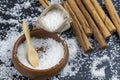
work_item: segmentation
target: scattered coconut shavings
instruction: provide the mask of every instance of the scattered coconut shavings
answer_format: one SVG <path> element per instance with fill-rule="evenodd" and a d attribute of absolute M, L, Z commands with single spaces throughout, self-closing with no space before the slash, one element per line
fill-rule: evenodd
<path fill-rule="evenodd" d="M 13 75 L 17 74 L 20 75 L 18 72 L 12 65 L 11 59 L 12 55 L 11 52 L 12 54 L 12 49 L 14 45 L 14 43 L 18 38 L 21 34 L 18 32 L 17 33 L 15 27 L 13 32 L 13 30 L 9 30 L 7 33 L 6 38 L 7 36 L 6 40 L 4 40 L 0 41 L 0 54 L 1 52 L 0 57 L 0 80 L 13 80 Z"/>
<path fill-rule="evenodd" d="M 13 18 L 6 20 L 4 20 L 4 19 L 0 17 L 0 23 L 9 24 L 18 24 L 19 22 L 15 19 L 11 19 Z"/>
<path fill-rule="evenodd" d="M 116 77 L 118 76 L 114 76 L 114 74 L 110 80 L 120 80 Z"/>
<path fill-rule="evenodd" d="M 60 73 L 51 79 L 52 80 L 120 80 L 120 40 L 116 34 L 109 38 L 108 43 L 109 47 L 107 49 L 103 50 L 100 49 L 98 44 L 91 38 L 90 37 L 90 42 L 91 42 L 94 48 L 94 50 L 87 56 L 85 56 L 83 51 L 82 50 L 71 29 L 68 30 L 60 35 L 66 41 L 68 45 L 70 57 L 69 56 L 69 60 L 66 66 L 61 73 Z M 0 0 L 0 27 L 1 25 L 0 30 L 0 80 L 29 80 L 29 79 L 21 75 L 14 67 L 11 60 L 13 46 L 17 39 L 23 34 L 21 24 L 22 20 L 25 19 L 28 21 L 29 25 L 33 27 L 37 19 L 37 18 L 43 10 L 43 7 L 40 5 L 38 0 Z M 113 0 L 114 4 L 116 8 L 119 12 L 118 12 L 120 15 L 120 0 Z M 58 3 L 64 0 L 51 0 L 51 3 Z M 102 5 L 104 5 L 104 2 L 101 2 Z M 100 0 L 98 1 L 102 1 L 104 0 Z"/>
<path fill-rule="evenodd" d="M 79 48 L 76 42 L 77 42 L 75 38 L 73 38 L 71 39 L 66 40 L 67 43 L 69 48 L 69 52 L 70 54 L 68 63 L 64 69 L 61 74 L 61 77 L 65 77 L 66 75 L 73 76 L 74 76 L 78 73 L 79 69 L 80 66 L 76 66 L 80 64 L 72 62 L 75 61 L 77 61 L 77 59 L 75 59 L 77 56 L 78 48 Z M 72 68 L 75 68 L 75 70 L 72 70 Z M 79 60 L 78 59 L 78 61 L 79 61 Z"/>
<path fill-rule="evenodd" d="M 31 6 L 31 2 L 27 1 L 28 2 L 24 2 L 24 4 L 22 4 L 26 10 L 28 8 Z M 27 6 L 24 6 L 25 5 Z"/>
<path fill-rule="evenodd" d="M 105 79 L 105 70 L 106 66 L 103 67 L 99 69 L 97 66 L 101 65 L 102 63 L 106 61 L 110 61 L 109 57 L 106 55 L 103 56 L 103 57 L 96 59 L 96 57 L 92 64 L 91 69 L 92 78 L 93 77 L 98 78 L 98 77 L 102 79 Z"/>

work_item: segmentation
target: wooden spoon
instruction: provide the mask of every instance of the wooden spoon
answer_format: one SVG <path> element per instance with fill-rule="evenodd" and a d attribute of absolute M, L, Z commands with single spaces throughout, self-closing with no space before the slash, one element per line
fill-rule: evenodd
<path fill-rule="evenodd" d="M 27 57 L 28 55 L 28 60 L 31 65 L 35 67 L 39 65 L 39 58 L 38 54 L 34 48 L 33 49 L 32 42 L 30 36 L 30 34 L 27 23 L 26 21 L 23 21 L 23 28 L 25 35 L 28 46 L 28 53 Z"/>

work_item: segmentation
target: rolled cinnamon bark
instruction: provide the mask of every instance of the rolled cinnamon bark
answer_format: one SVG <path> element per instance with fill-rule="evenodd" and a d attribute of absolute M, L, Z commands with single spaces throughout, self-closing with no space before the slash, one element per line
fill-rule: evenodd
<path fill-rule="evenodd" d="M 97 0 L 90 0 L 98 13 L 101 18 L 109 31 L 112 33 L 113 33 L 117 30 L 116 29 L 112 22 L 109 18 L 105 13 L 100 5 Z"/>
<path fill-rule="evenodd" d="M 115 26 L 118 34 L 120 38 L 120 22 L 119 15 L 118 15 L 116 10 L 111 0 L 103 0 L 105 1 L 105 5 L 107 9 L 111 19 Z"/>
<path fill-rule="evenodd" d="M 90 15 L 81 1 L 82 0 L 76 0 L 76 2 L 79 8 L 85 17 L 89 24 L 91 28 L 95 39 L 99 44 L 101 48 L 106 48 L 107 46 L 107 44 L 103 36 L 97 27 L 97 26 L 94 22 L 94 21 Z"/>
<path fill-rule="evenodd" d="M 76 16 L 72 10 L 67 2 L 64 2 L 63 5 L 65 9 L 69 12 L 73 20 L 72 25 L 72 29 L 73 29 L 80 44 L 82 48 L 85 52 L 90 52 L 92 49 L 92 47 L 85 33 L 82 28 L 82 26 L 79 22 Z"/>
<path fill-rule="evenodd" d="M 46 7 L 47 9 L 48 5 L 44 0 L 39 0 L 39 1 L 45 9 Z"/>
<path fill-rule="evenodd" d="M 111 34 L 107 28 L 106 27 L 104 23 L 98 14 L 96 10 L 92 4 L 90 0 L 82 0 L 82 1 L 89 12 L 94 19 L 96 23 L 97 24 L 99 29 L 103 35 L 105 39 L 106 39 L 111 36 Z"/>
<path fill-rule="evenodd" d="M 75 0 L 67 0 L 67 1 L 71 8 L 73 12 L 74 12 L 78 19 L 84 30 L 87 36 L 91 36 L 92 34 L 92 30 L 91 30 L 89 25 L 87 21 L 80 10 L 79 9 L 76 3 L 75 4 Z"/>
<path fill-rule="evenodd" d="M 48 0 L 44 0 L 44 1 L 49 7 L 50 4 Z"/>

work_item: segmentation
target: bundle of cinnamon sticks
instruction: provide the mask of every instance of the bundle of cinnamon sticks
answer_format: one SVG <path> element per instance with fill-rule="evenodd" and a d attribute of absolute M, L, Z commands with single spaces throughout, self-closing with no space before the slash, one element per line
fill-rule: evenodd
<path fill-rule="evenodd" d="M 99 44 L 101 47 L 102 48 L 106 48 L 108 46 L 106 42 L 106 38 L 107 40 L 111 35 L 112 34 L 117 30 L 117 31 L 120 37 L 120 29 L 119 24 L 120 26 L 120 20 L 118 15 L 113 5 L 111 0 L 105 0 L 105 5 L 110 15 L 110 18 L 106 15 L 104 11 L 100 5 L 97 0 L 66 0 L 68 1 L 64 1 L 61 5 L 68 11 L 71 16 L 73 20 L 71 24 L 72 25 L 72 29 L 73 29 L 80 44 L 82 48 L 86 53 L 91 51 L 92 49 L 92 47 L 89 41 L 88 36 L 89 38 L 92 34 L 93 35 L 95 39 Z M 51 4 L 46 0 L 39 0 L 41 4 L 42 4 L 44 8 L 46 8 Z M 110 19 L 111 17 L 111 21 Z"/>

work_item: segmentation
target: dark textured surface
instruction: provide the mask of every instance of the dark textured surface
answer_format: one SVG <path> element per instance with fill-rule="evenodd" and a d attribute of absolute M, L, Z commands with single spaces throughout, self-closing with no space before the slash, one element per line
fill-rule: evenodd
<path fill-rule="evenodd" d="M 86 67 L 89 66 L 90 66 L 92 61 L 91 57 L 97 55 L 95 56 L 100 57 L 105 54 L 107 54 L 111 59 L 112 55 L 109 55 L 110 51 L 114 46 L 110 46 L 109 46 L 105 53 L 102 53 L 102 49 L 101 51 L 100 49 L 95 47 L 95 50 L 90 54 L 92 55 L 88 55 L 90 56 L 86 59 L 86 58 L 83 54 L 82 56 L 83 60 L 85 57 L 86 62 L 84 62 L 83 64 L 80 60 L 79 63 L 80 65 L 81 63 L 81 69 L 80 67 L 78 74 L 77 72 L 76 76 L 69 77 L 69 76 L 63 78 L 62 79 L 59 75 L 55 77 L 58 77 L 59 80 L 99 80 L 101 79 L 95 78 L 92 79 L 91 76 L 90 72 L 88 71 L 90 71 L 90 67 Z M 13 16 L 5 14 L 1 12 L 0 13 L 0 17 L 6 20 L 13 18 L 14 19 L 18 19 L 21 24 L 21 20 L 27 17 L 26 16 L 26 15 L 31 16 L 31 14 L 33 14 L 37 16 L 41 13 L 35 9 L 37 8 L 34 7 L 38 7 L 40 6 L 39 2 L 35 2 L 37 3 L 30 4 L 33 6 L 30 6 L 35 8 L 31 9 L 22 9 L 21 13 L 22 12 L 23 12 L 22 15 L 18 16 Z M 4 10 L 7 10 L 7 8 L 11 8 L 14 7 L 15 2 L 16 3 L 20 4 L 24 2 L 25 1 L 27 0 L 1 0 L 0 3 L 0 7 L 1 5 L 1 4 L 5 4 L 8 6 L 4 7 Z M 111 80 L 111 78 L 113 74 L 113 73 L 110 67 L 111 67 L 109 62 L 107 61 L 105 62 L 98 66 L 100 67 L 97 68 L 101 68 L 102 66 L 106 66 L 107 68 L 105 70 L 105 75 L 106 73 L 105 80 Z M 14 24 L 6 24 L 0 23 L 0 26 L 3 26 L 1 27 L 0 28 L 0 37 L 3 41 L 4 40 L 4 36 L 6 36 L 6 31 L 7 31 L 11 28 L 9 27 L 13 27 L 16 25 Z M 22 76 L 20 76 L 16 74 L 17 75 L 13 75 L 13 80 L 26 80 L 28 79 Z M 71 29 L 63 33 L 64 34 L 69 38 L 73 37 L 74 35 Z M 117 70 L 118 74 L 118 78 L 120 79 L 120 68 L 117 68 L 120 67 L 120 65 L 118 64 L 114 64 L 113 67 L 113 69 Z M 115 43 L 112 45 L 117 44 L 119 44 L 120 46 L 120 41 L 117 39 L 119 39 L 117 35 L 115 33 L 114 35 L 114 39 L 112 41 Z M 117 0 L 113 2 L 116 3 L 117 6 L 116 7 L 117 11 L 118 9 L 119 15 L 120 13 L 120 5 L 117 3 L 120 3 L 120 0 Z M 115 63 L 120 63 L 120 57 L 116 58 L 115 61 L 114 59 Z M 106 10 L 104 5 L 102 5 L 102 0 L 99 0 L 99 1 L 105 10 Z M 19 29 L 17 29 L 20 33 L 22 29 L 20 28 L 22 27 L 16 27 Z M 4 64 L 5 63 L 0 60 L 0 65 Z M 34 24 L 30 23 L 30 27 L 33 27 L 33 25 Z M 95 52 L 96 53 L 98 52 L 100 54 L 92 54 L 93 53 Z M 12 62 L 10 66 L 9 64 L 8 67 L 13 66 Z M 95 46 L 95 44 L 93 41 L 93 45 Z M 88 60 L 90 63 L 87 62 Z M 78 55 L 79 57 L 79 52 Z M 118 67 L 116 68 L 117 65 Z M 7 80 L 6 78 L 5 80 Z M 74 71 L 74 68 L 73 69 Z"/>

